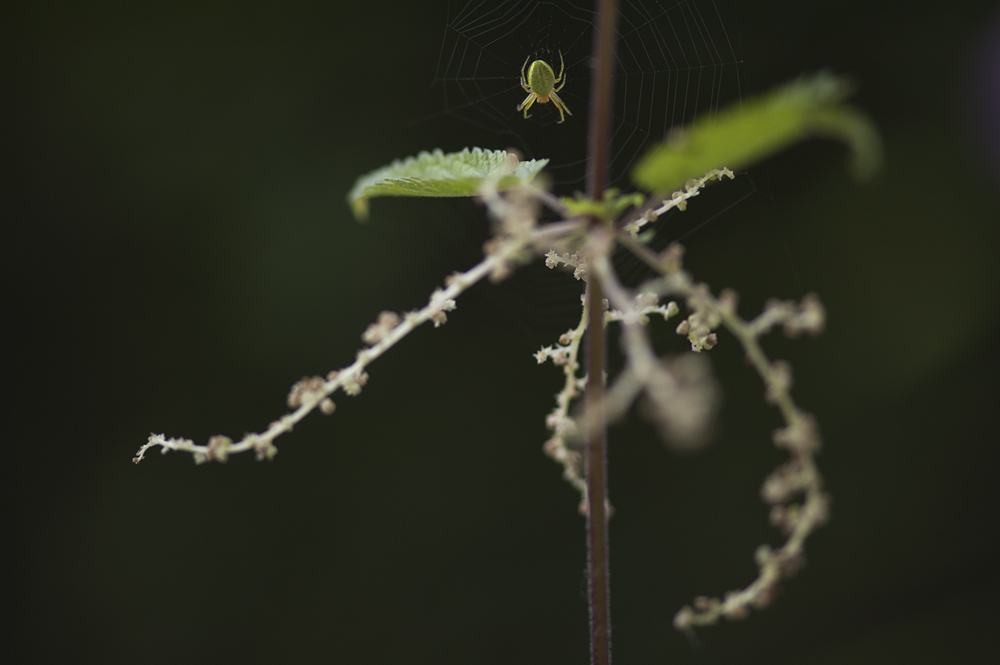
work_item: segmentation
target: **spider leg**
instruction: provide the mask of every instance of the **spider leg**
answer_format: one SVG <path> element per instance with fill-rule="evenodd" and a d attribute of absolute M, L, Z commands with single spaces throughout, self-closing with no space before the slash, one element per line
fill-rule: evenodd
<path fill-rule="evenodd" d="M 572 116 L 573 115 L 561 98 L 553 90 L 549 95 L 549 96 L 555 107 L 559 110 L 561 118 L 557 124 L 561 124 L 565 119 L 564 112 Z"/>
<path fill-rule="evenodd" d="M 537 96 L 532 92 L 517 108 L 518 111 L 524 110 L 524 117 L 526 120 L 529 116 L 528 113 L 528 109 L 530 108 L 537 98 Z"/>
<path fill-rule="evenodd" d="M 559 52 L 561 65 L 560 72 L 554 81 L 557 85 L 562 80 L 564 85 L 563 76 L 565 67 L 563 57 L 560 49 Z M 557 89 L 561 89 L 561 87 Z"/>
<path fill-rule="evenodd" d="M 525 69 L 531 56 L 529 55 L 522 66 L 521 75 L 521 84 L 522 88 L 526 90 L 530 90 L 525 80 Z"/>

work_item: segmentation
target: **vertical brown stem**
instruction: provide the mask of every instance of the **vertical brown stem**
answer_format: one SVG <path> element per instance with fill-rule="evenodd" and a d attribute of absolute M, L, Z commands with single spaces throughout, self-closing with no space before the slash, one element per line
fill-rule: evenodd
<path fill-rule="evenodd" d="M 590 276 L 587 295 L 589 311 L 587 354 L 588 352 L 587 423 L 586 471 L 588 490 L 587 494 L 588 580 L 591 639 L 591 665 L 610 665 L 610 599 L 606 488 L 606 440 L 601 404 L 603 389 L 604 359 L 604 328 L 601 286 L 595 277 Z"/>
<path fill-rule="evenodd" d="M 600 199 L 607 186 L 610 158 L 611 116 L 614 94 L 613 85 L 614 53 L 617 19 L 617 0 L 597 0 L 597 20 L 595 25 L 591 87 L 588 168 L 588 195 L 594 199 Z"/>
<path fill-rule="evenodd" d="M 588 282 L 587 298 L 589 310 L 588 335 L 587 440 L 586 461 L 588 514 L 587 515 L 589 606 L 591 634 L 591 665 L 611 665 L 609 563 L 607 521 L 606 433 L 601 410 L 605 364 L 605 343 L 601 284 L 592 274 Z M 601 200 L 608 182 L 611 127 L 611 107 L 613 100 L 613 70 L 617 15 L 616 0 L 597 0 L 597 21 L 595 25 L 591 89 L 588 172 L 588 195 L 595 200 Z M 600 220 L 593 218 L 592 225 L 601 224 Z"/>

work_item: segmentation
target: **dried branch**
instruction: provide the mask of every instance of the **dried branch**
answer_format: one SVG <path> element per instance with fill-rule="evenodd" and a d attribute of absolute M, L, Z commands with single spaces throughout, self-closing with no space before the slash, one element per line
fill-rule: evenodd
<path fill-rule="evenodd" d="M 823 490 L 823 482 L 814 459 L 820 448 L 818 428 L 813 416 L 801 410 L 791 396 L 791 370 L 787 362 L 768 360 L 758 339 L 774 326 L 782 325 L 789 336 L 805 332 L 816 334 L 822 330 L 825 315 L 817 297 L 810 293 L 798 304 L 787 301 L 770 301 L 761 315 L 751 321 L 744 320 L 736 313 L 737 299 L 735 291 L 727 290 L 716 298 L 705 284 L 696 284 L 680 265 L 682 250 L 679 245 L 673 245 L 658 256 L 649 252 L 644 259 L 658 266 L 665 275 L 642 286 L 641 290 L 665 296 L 676 295 L 685 298 L 691 315 L 678 326 L 678 333 L 687 336 L 694 351 L 710 348 L 716 341 L 707 342 L 720 325 L 730 331 L 743 347 L 750 362 L 764 381 L 766 400 L 777 407 L 786 425 L 772 433 L 775 445 L 788 451 L 791 459 L 773 472 L 765 481 L 761 490 L 762 499 L 771 505 L 770 522 L 787 536 L 786 542 L 776 550 L 764 544 L 757 549 L 755 557 L 759 570 L 758 578 L 744 589 L 729 592 L 721 599 L 701 596 L 675 614 L 674 626 L 687 631 L 695 626 L 715 623 L 721 617 L 736 619 L 744 618 L 752 608 L 760 609 L 769 605 L 779 592 L 781 580 L 795 574 L 804 563 L 804 542 L 814 529 L 826 522 L 829 515 L 829 497 Z M 801 503 L 793 502 L 801 496 Z"/>
<path fill-rule="evenodd" d="M 563 477 L 581 493 L 580 513 L 585 513 L 587 506 L 587 485 L 583 475 L 583 459 L 579 450 L 571 449 L 567 442 L 576 432 L 578 428 L 576 420 L 569 415 L 571 403 L 585 391 L 587 375 L 578 376 L 581 342 L 588 325 L 588 311 L 585 301 L 580 322 L 576 327 L 561 335 L 556 345 L 544 347 L 534 355 L 539 364 L 549 360 L 563 369 L 565 379 L 563 387 L 556 396 L 556 407 L 546 418 L 546 425 L 554 434 L 543 446 L 545 453 L 563 465 Z"/>
<path fill-rule="evenodd" d="M 246 434 L 239 442 L 222 435 L 212 436 L 205 446 L 185 438 L 169 438 L 162 434 L 152 434 L 136 454 L 132 462 L 139 463 L 150 449 L 159 447 L 164 454 L 170 450 L 191 453 L 198 464 L 210 461 L 225 462 L 231 455 L 253 450 L 258 460 L 273 458 L 277 451 L 274 441 L 318 407 L 328 416 L 336 409 L 331 397 L 338 389 L 351 396 L 359 394 L 368 380 L 367 367 L 421 324 L 429 321 L 438 327 L 447 321 L 447 312 L 455 309 L 455 298 L 485 277 L 498 282 L 511 272 L 512 266 L 560 244 L 580 233 L 580 223 L 576 221 L 562 222 L 536 227 L 538 202 L 543 191 L 528 183 L 500 194 L 493 183 L 487 182 L 482 191 L 482 198 L 491 214 L 501 222 L 484 248 L 487 257 L 468 271 L 455 273 L 446 279 L 444 287 L 434 291 L 425 306 L 419 310 L 398 315 L 392 312 L 382 312 L 377 321 L 368 327 L 361 338 L 369 346 L 360 350 L 353 364 L 322 376 L 306 377 L 292 386 L 287 402 L 293 411 L 272 422 L 264 432 Z"/>

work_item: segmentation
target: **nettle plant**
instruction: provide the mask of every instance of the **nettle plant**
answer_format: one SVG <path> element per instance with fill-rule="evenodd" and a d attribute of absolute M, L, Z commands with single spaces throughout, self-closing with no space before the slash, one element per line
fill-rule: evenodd
<path fill-rule="evenodd" d="M 781 547 L 760 546 L 754 554 L 760 573 L 747 587 L 716 597 L 701 596 L 675 613 L 674 626 L 687 632 L 723 618 L 738 619 L 772 602 L 780 582 L 802 567 L 805 539 L 829 516 L 829 501 L 814 459 L 821 446 L 816 419 L 797 405 L 791 396 L 792 370 L 786 362 L 768 360 L 759 338 L 778 326 L 789 336 L 822 331 L 825 311 L 813 293 L 798 302 L 772 299 L 754 319 L 739 316 L 735 290 L 715 294 L 682 267 L 683 248 L 674 242 L 661 252 L 650 250 L 650 223 L 671 209 L 684 210 L 709 182 L 735 177 L 733 172 L 811 135 L 842 139 L 852 149 L 854 174 L 865 178 L 878 167 L 880 147 L 875 128 L 861 112 L 843 103 L 850 87 L 846 80 L 824 73 L 801 79 L 685 128 L 675 129 L 668 140 L 650 150 L 630 173 L 640 192 L 623 194 L 606 188 L 610 119 L 612 25 L 598 18 L 591 106 L 589 194 L 558 198 L 547 190 L 542 172 L 548 160 L 522 161 L 512 153 L 476 148 L 446 155 L 440 149 L 396 162 L 360 177 L 347 198 L 357 219 L 369 216 L 369 200 L 381 196 L 478 197 L 493 222 L 492 237 L 484 244 L 484 259 L 470 269 L 449 275 L 421 309 L 400 313 L 385 311 L 361 335 L 364 344 L 352 364 L 322 376 L 307 377 L 293 385 L 286 401 L 291 411 L 271 423 L 266 430 L 235 441 L 218 434 L 202 446 L 187 439 L 152 434 L 133 459 L 137 464 L 153 448 L 191 453 L 196 463 L 225 462 L 230 455 L 253 451 L 258 459 L 273 459 L 276 439 L 317 408 L 327 416 L 335 411 L 334 394 L 358 395 L 368 380 L 367 367 L 424 322 L 442 326 L 462 293 L 484 278 L 498 283 L 524 264 L 543 257 L 549 268 L 567 268 L 587 285 L 578 325 L 535 354 L 538 363 L 553 362 L 564 374 L 564 384 L 545 423 L 551 434 L 543 451 L 563 466 L 563 477 L 581 493 L 580 511 L 587 517 L 589 591 L 593 663 L 610 663 L 610 622 L 606 523 L 610 513 L 606 489 L 606 425 L 624 417 L 637 399 L 666 442 L 687 450 L 703 444 L 716 411 L 718 391 L 702 353 L 720 342 L 717 331 L 725 328 L 740 345 L 765 386 L 766 400 L 779 410 L 785 425 L 773 433 L 773 444 L 787 451 L 789 459 L 764 480 L 761 498 L 772 506 L 769 521 L 787 537 Z M 690 341 L 692 353 L 661 357 L 655 351 L 646 328 L 651 319 L 682 317 L 675 330 Z M 631 290 L 616 275 L 610 255 L 619 245 L 652 268 L 656 277 Z M 624 367 L 615 377 L 606 376 L 604 341 L 607 325 L 619 325 Z M 546 209 L 559 218 L 542 224 Z"/>

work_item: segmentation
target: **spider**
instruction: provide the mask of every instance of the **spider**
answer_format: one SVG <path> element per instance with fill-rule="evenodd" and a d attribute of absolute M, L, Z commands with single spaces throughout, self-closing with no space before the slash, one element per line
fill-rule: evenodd
<path fill-rule="evenodd" d="M 559 76 L 555 76 L 553 68 L 546 62 L 542 60 L 534 60 L 528 69 L 527 82 L 525 78 L 525 69 L 531 56 L 526 59 L 521 71 L 521 87 L 529 93 L 526 99 L 517 107 L 518 112 L 523 110 L 525 120 L 529 117 L 528 110 L 536 100 L 540 105 L 552 101 L 560 114 L 560 120 L 557 124 L 564 122 L 565 114 L 573 115 L 557 93 L 565 86 L 563 57 L 560 49 L 559 53 L 561 66 Z"/>

